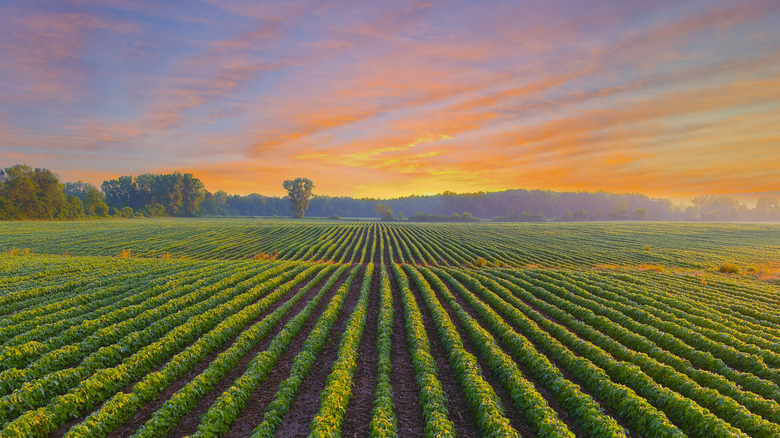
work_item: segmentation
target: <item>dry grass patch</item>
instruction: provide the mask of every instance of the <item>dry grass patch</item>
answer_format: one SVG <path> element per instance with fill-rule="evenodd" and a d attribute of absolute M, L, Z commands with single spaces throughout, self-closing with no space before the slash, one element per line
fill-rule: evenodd
<path fill-rule="evenodd" d="M 261 252 L 255 252 L 252 258 L 255 260 L 275 260 L 276 258 L 276 253 L 272 254 L 269 254 Z"/>

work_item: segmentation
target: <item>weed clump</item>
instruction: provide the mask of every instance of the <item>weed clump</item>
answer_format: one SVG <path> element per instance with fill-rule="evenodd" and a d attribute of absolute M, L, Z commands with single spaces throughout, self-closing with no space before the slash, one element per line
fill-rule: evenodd
<path fill-rule="evenodd" d="M 18 248 L 14 247 L 9 249 L 6 253 L 6 254 L 14 256 L 25 255 L 30 255 L 31 253 L 30 248 Z"/>
<path fill-rule="evenodd" d="M 475 260 L 474 265 L 478 267 L 487 267 L 489 262 L 484 258 L 482 257 L 477 257 Z"/>
<path fill-rule="evenodd" d="M 739 268 L 736 264 L 730 263 L 725 263 L 720 266 L 719 271 L 719 272 L 729 274 L 735 274 L 739 272 Z"/>

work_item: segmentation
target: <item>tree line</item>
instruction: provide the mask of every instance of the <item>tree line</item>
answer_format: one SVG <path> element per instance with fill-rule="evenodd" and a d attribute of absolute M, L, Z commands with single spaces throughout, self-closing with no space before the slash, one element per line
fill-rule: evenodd
<path fill-rule="evenodd" d="M 61 182 L 56 174 L 49 170 L 21 164 L 0 170 L 0 219 L 10 220 L 43 219 L 47 220 L 113 217 L 125 218 L 171 216 L 290 216 L 292 207 L 294 216 L 323 217 L 379 217 L 385 220 L 403 220 L 427 222 L 467 222 L 479 220 L 514 222 L 617 220 L 634 220 L 773 221 L 780 220 L 780 206 L 776 198 L 762 197 L 753 209 L 731 198 L 707 195 L 695 198 L 690 205 L 676 205 L 668 199 L 647 197 L 641 194 L 618 194 L 606 192 L 558 192 L 546 190 L 508 190 L 497 192 L 454 193 L 446 192 L 431 196 L 410 196 L 391 199 L 335 197 L 312 194 L 313 183 L 305 177 L 283 183 L 291 196 L 273 197 L 256 194 L 243 195 L 229 194 L 222 190 L 212 193 L 205 189 L 203 183 L 190 173 L 150 174 L 123 176 L 103 182 L 99 188 L 85 182 Z"/>

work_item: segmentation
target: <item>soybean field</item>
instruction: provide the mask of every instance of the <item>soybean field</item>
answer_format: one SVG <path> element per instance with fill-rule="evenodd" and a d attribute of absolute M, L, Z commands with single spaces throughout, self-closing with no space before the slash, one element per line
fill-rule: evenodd
<path fill-rule="evenodd" d="M 159 219 L 0 223 L 0 436 L 5 437 L 520 437 L 780 437 L 780 224 L 627 223 L 429 224 L 270 219 Z"/>

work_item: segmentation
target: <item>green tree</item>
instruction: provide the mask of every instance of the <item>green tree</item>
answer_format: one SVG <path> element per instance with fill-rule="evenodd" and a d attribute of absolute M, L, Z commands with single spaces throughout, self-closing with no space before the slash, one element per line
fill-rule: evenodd
<path fill-rule="evenodd" d="M 72 220 L 75 219 L 80 219 L 84 218 L 84 211 L 82 201 L 78 197 L 74 196 L 66 195 L 66 200 L 65 205 L 59 218 Z"/>
<path fill-rule="evenodd" d="M 147 217 L 165 217 L 165 207 L 160 204 L 156 203 L 152 203 L 146 205 L 143 210 L 143 214 Z"/>
<path fill-rule="evenodd" d="M 180 186 L 181 192 L 181 203 L 184 214 L 188 216 L 193 216 L 198 213 L 200 204 L 205 198 L 205 191 L 203 183 L 199 179 L 195 178 L 189 173 L 181 175 L 181 182 Z"/>
<path fill-rule="evenodd" d="M 378 203 L 375 210 L 378 215 L 380 216 L 380 220 L 385 221 L 392 221 L 394 218 L 393 210 L 388 206 L 382 203 Z"/>
<path fill-rule="evenodd" d="M 709 221 L 722 220 L 736 220 L 738 216 L 738 209 L 740 206 L 739 202 L 729 197 L 717 197 L 713 195 L 701 195 L 692 200 L 693 207 L 697 207 L 700 219 Z"/>
<path fill-rule="evenodd" d="M 584 209 L 579 209 L 574 212 L 573 216 L 573 220 L 578 221 L 583 221 L 587 220 L 588 216 L 586 210 Z"/>
<path fill-rule="evenodd" d="M 137 205 L 138 193 L 138 187 L 132 176 L 120 176 L 119 178 L 103 182 L 101 186 L 102 190 L 105 195 L 107 204 L 111 207 L 119 209 L 125 206 Z"/>
<path fill-rule="evenodd" d="M 85 212 L 88 216 L 105 217 L 108 215 L 108 206 L 105 201 L 105 196 L 95 187 L 90 184 L 82 200 Z"/>
<path fill-rule="evenodd" d="M 636 208 L 631 211 L 631 218 L 634 220 L 644 220 L 648 214 L 648 210 L 645 208 Z"/>
<path fill-rule="evenodd" d="M 608 219 L 619 220 L 623 220 L 627 218 L 627 212 L 628 210 L 626 201 L 622 201 L 620 202 L 615 202 L 612 207 L 608 215 Z"/>
<path fill-rule="evenodd" d="M 65 183 L 65 187 L 64 191 L 66 195 L 78 198 L 81 202 L 85 214 L 89 217 L 107 217 L 109 208 L 105 201 L 105 195 L 93 185 L 79 180 L 75 183 L 69 182 Z"/>
<path fill-rule="evenodd" d="M 65 215 L 72 216 L 69 211 L 72 206 L 67 203 L 64 187 L 54 173 L 47 169 L 38 168 L 34 169 L 26 165 L 16 165 L 0 170 L 0 219 L 60 219 Z"/>
<path fill-rule="evenodd" d="M 215 202 L 218 207 L 224 207 L 227 201 L 228 195 L 224 190 L 220 190 L 213 194 L 214 200 Z"/>
<path fill-rule="evenodd" d="M 294 180 L 286 180 L 282 183 L 284 188 L 288 193 L 288 198 L 290 202 L 291 209 L 295 218 L 303 218 L 305 212 L 308 208 L 314 185 L 312 181 L 306 178 L 297 178 Z"/>

